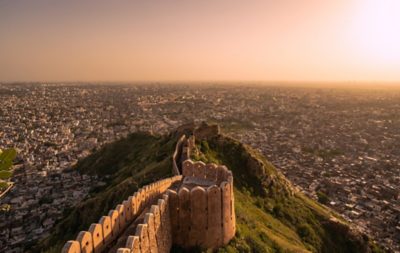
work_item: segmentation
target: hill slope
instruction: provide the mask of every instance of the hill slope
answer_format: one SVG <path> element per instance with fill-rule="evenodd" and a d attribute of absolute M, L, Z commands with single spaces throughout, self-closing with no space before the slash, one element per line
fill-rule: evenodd
<path fill-rule="evenodd" d="M 135 192 L 142 186 L 162 178 L 172 176 L 172 165 L 171 161 L 176 142 L 176 139 L 169 136 L 156 136 L 145 133 L 134 133 L 123 139 L 110 144 L 79 162 L 75 168 L 84 174 L 97 175 L 106 181 L 106 185 L 102 187 L 97 187 L 92 190 L 87 198 L 74 208 L 66 211 L 63 219 L 59 221 L 53 230 L 51 236 L 35 245 L 31 251 L 36 252 L 59 252 L 66 241 L 75 238 L 79 231 L 87 229 L 91 223 L 97 223 L 101 216 L 107 215 L 108 211 L 112 209 Z"/>
<path fill-rule="evenodd" d="M 250 148 L 224 135 L 219 135 L 208 140 L 197 143 L 198 151 L 194 158 L 199 160 L 224 164 L 228 166 L 234 174 L 235 196 L 235 203 L 238 230 L 236 236 L 229 245 L 220 250 L 220 252 L 378 252 L 377 248 L 372 245 L 365 236 L 352 232 L 347 225 L 334 218 L 335 214 L 299 193 L 295 192 L 288 181 L 263 157 Z M 88 197 L 73 209 L 66 211 L 65 218 L 58 222 L 51 236 L 37 245 L 33 251 L 58 252 L 66 240 L 74 238 L 79 231 L 88 227 L 91 223 L 95 222 L 117 204 L 134 192 L 141 186 L 157 179 L 171 175 L 171 156 L 178 136 L 174 135 L 164 136 L 155 136 L 144 133 L 135 133 L 124 139 L 106 146 L 102 149 L 78 163 L 77 168 L 81 172 L 107 178 L 107 185 L 93 190 Z"/>
<path fill-rule="evenodd" d="M 227 165 L 232 171 L 234 175 L 235 197 L 235 203 L 238 230 L 234 240 L 219 252 L 380 252 L 379 248 L 372 243 L 369 238 L 350 229 L 349 225 L 340 220 L 338 215 L 295 190 L 282 174 L 261 155 L 249 147 L 229 137 L 219 135 L 197 143 L 197 152 L 194 152 L 194 159 L 206 162 L 213 162 Z"/>

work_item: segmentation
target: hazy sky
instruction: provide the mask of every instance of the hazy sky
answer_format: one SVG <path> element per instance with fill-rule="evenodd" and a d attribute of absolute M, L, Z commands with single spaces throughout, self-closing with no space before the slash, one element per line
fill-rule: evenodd
<path fill-rule="evenodd" d="M 340 81 L 400 81 L 400 0 L 175 0 L 120 0 L 110 1 L 96 0 L 0 0 L 0 81 L 120 81 L 143 80 L 223 80 Z"/>

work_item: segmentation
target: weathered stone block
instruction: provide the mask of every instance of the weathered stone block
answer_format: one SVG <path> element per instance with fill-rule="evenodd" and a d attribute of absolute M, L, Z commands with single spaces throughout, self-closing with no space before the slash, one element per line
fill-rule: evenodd
<path fill-rule="evenodd" d="M 81 247 L 79 242 L 71 240 L 67 242 L 62 249 L 61 253 L 80 253 L 81 251 Z"/>
<path fill-rule="evenodd" d="M 163 248 L 164 244 L 161 232 L 161 220 L 160 211 L 158 205 L 152 205 L 150 211 L 154 216 L 154 224 L 155 236 L 156 236 L 158 252 L 163 252 Z"/>
<path fill-rule="evenodd" d="M 119 218 L 120 230 L 122 231 L 126 226 L 126 215 L 125 206 L 120 204 L 118 206 L 117 204 L 116 210 L 117 210 L 119 214 Z"/>
<path fill-rule="evenodd" d="M 202 161 L 198 161 L 194 163 L 193 167 L 193 176 L 196 178 L 201 179 L 205 179 L 205 170 L 206 166 L 205 163 L 201 162 Z"/>
<path fill-rule="evenodd" d="M 127 241 L 125 247 L 131 250 L 131 253 L 140 253 L 140 241 L 138 236 L 129 236 L 127 239 Z"/>
<path fill-rule="evenodd" d="M 205 178 L 210 181 L 217 181 L 217 165 L 210 163 L 212 164 L 207 164 L 206 167 Z"/>
<path fill-rule="evenodd" d="M 205 243 L 206 230 L 207 222 L 207 194 L 204 188 L 198 186 L 194 188 L 190 191 L 191 214 L 190 223 L 191 223 L 188 243 L 191 246 L 203 246 Z"/>
<path fill-rule="evenodd" d="M 104 248 L 103 234 L 102 227 L 100 224 L 96 224 L 94 223 L 89 227 L 89 231 L 92 235 L 93 245 L 94 252 L 97 253 L 102 252 L 102 251 Z"/>
<path fill-rule="evenodd" d="M 231 184 L 233 184 L 233 175 L 231 171 L 229 169 L 227 172 L 227 176 L 226 181 L 227 181 Z"/>
<path fill-rule="evenodd" d="M 147 204 L 149 199 L 148 192 L 148 187 L 146 186 L 143 187 L 142 196 L 142 204 L 144 208 Z"/>
<path fill-rule="evenodd" d="M 226 182 L 222 182 L 220 187 L 222 190 L 222 209 L 223 231 L 223 243 L 224 245 L 228 243 L 233 237 L 235 231 L 234 226 L 232 223 L 232 212 L 231 193 L 232 193 L 231 189 L 231 185 L 228 182 L 224 181 Z"/>
<path fill-rule="evenodd" d="M 131 215 L 131 219 L 132 221 L 135 217 L 136 215 L 136 195 L 132 195 L 134 196 L 130 196 L 127 201 L 130 206 Z"/>
<path fill-rule="evenodd" d="M 165 205 L 165 218 L 163 222 L 165 225 L 166 234 L 165 241 L 166 253 L 170 252 L 170 250 L 172 246 L 173 239 L 172 238 L 171 224 L 170 217 L 171 217 L 170 212 L 170 206 L 169 195 L 165 194 L 163 194 L 162 198 L 163 198 Z"/>
<path fill-rule="evenodd" d="M 220 165 L 217 168 L 217 185 L 223 183 L 221 182 L 226 181 L 227 170 L 226 166 Z"/>
<path fill-rule="evenodd" d="M 170 251 L 166 251 L 166 244 L 167 244 L 166 240 L 168 231 L 167 229 L 166 218 L 167 220 L 165 208 L 166 208 L 165 202 L 163 199 L 159 199 L 157 205 L 160 213 L 160 217 L 159 234 L 158 232 L 157 237 L 158 247 L 159 253 L 168 252 Z"/>
<path fill-rule="evenodd" d="M 236 232 L 236 219 L 235 208 L 235 204 L 234 191 L 233 180 L 230 182 L 229 182 L 231 190 L 231 217 L 232 221 L 231 221 L 233 229 L 232 233 L 232 237 L 234 237 Z"/>
<path fill-rule="evenodd" d="M 124 206 L 125 212 L 125 223 L 128 224 L 129 224 L 132 219 L 132 209 L 131 204 L 128 200 L 124 200 L 126 201 L 123 201 L 122 205 Z"/>
<path fill-rule="evenodd" d="M 186 188 L 184 187 L 179 190 L 178 194 L 179 198 L 179 220 L 181 221 L 179 225 L 179 230 L 177 239 L 177 243 L 178 245 L 182 245 L 183 247 L 188 246 L 189 233 L 191 229 L 190 224 L 191 226 L 190 217 L 191 219 L 190 198 L 190 191 Z"/>
<path fill-rule="evenodd" d="M 119 235 L 120 229 L 119 219 L 119 215 L 118 211 L 114 210 L 110 210 L 108 214 L 108 217 L 109 215 L 111 221 L 112 237 L 114 240 Z"/>
<path fill-rule="evenodd" d="M 93 243 L 91 233 L 87 231 L 81 231 L 78 235 L 77 237 L 77 241 L 80 243 L 81 247 L 81 253 L 92 253 L 93 251 Z"/>
<path fill-rule="evenodd" d="M 141 212 L 143 210 L 145 202 L 145 196 L 144 191 L 142 188 L 138 190 L 138 206 L 139 210 L 138 208 L 139 212 Z"/>
<path fill-rule="evenodd" d="M 137 227 L 135 236 L 139 236 L 141 253 L 150 253 L 149 243 L 148 232 L 148 228 L 147 224 L 139 224 Z"/>
<path fill-rule="evenodd" d="M 151 213 L 146 213 L 145 216 L 144 222 L 148 225 L 148 229 L 149 243 L 150 253 L 158 253 L 158 249 L 157 244 L 156 234 L 154 222 L 154 215 Z"/>
<path fill-rule="evenodd" d="M 103 238 L 104 246 L 107 246 L 112 240 L 112 231 L 111 218 L 108 216 L 104 216 L 100 219 L 99 223 L 102 227 Z"/>
<path fill-rule="evenodd" d="M 178 195 L 175 191 L 171 190 L 168 190 L 167 193 L 169 196 L 170 215 L 170 219 L 171 225 L 172 235 L 173 241 L 176 241 L 178 237 L 180 228 L 180 222 L 179 215 L 180 210 L 179 207 L 179 199 Z"/>
<path fill-rule="evenodd" d="M 193 162 L 191 160 L 187 160 L 182 163 L 182 173 L 183 177 L 189 177 L 193 176 Z"/>
<path fill-rule="evenodd" d="M 214 185 L 207 189 L 207 199 L 208 203 L 207 204 L 208 210 L 207 214 L 208 224 L 206 240 L 205 245 L 208 248 L 219 248 L 222 244 L 222 238 L 223 234 L 222 225 L 222 199 L 221 190 L 218 186 Z"/>

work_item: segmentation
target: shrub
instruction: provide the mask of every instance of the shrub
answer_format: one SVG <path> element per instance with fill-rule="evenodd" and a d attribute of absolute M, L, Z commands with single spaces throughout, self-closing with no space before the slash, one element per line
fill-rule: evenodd
<path fill-rule="evenodd" d="M 324 193 L 320 191 L 317 192 L 318 202 L 319 202 L 323 204 L 328 204 L 329 202 L 329 197 Z"/>

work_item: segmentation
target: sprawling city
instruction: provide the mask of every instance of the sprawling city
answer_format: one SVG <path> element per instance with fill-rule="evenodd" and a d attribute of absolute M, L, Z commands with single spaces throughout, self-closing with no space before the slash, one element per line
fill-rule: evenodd
<path fill-rule="evenodd" d="M 41 0 L 0 0 L 0 253 L 400 253 L 400 0 L 341 0 L 329 1 L 307 0 L 200 0 L 119 0 L 73 0 L 63 1 Z"/>
<path fill-rule="evenodd" d="M 155 134 L 164 134 L 188 122 L 207 122 L 220 124 L 223 133 L 234 137 L 258 150 L 292 182 L 302 192 L 336 211 L 345 219 L 389 250 L 395 252 L 400 250 L 400 118 L 400 89 L 288 87 L 284 86 L 244 84 L 150 84 L 16 83 L 2 83 L 0 87 L 0 145 L 2 149 L 15 148 L 18 154 L 13 167 L 12 187 L 1 196 L 0 227 L 0 252 L 19 252 L 49 235 L 55 223 L 61 218 L 66 210 L 86 197 L 92 188 L 105 183 L 95 176 L 81 175 L 73 170 L 77 161 L 100 149 L 104 145 L 127 135 L 131 132 L 143 131 Z"/>

